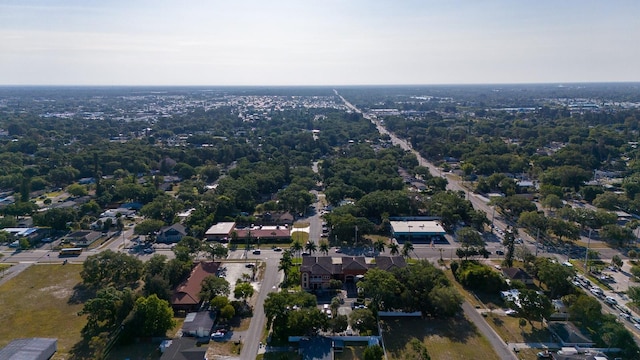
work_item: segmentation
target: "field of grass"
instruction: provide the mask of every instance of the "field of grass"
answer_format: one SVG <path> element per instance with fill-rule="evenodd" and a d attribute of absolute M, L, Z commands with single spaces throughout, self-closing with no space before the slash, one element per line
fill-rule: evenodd
<path fill-rule="evenodd" d="M 80 273 L 82 267 L 78 265 L 46 264 L 48 265 L 33 265 L 14 278 L 0 286 L 0 306 L 4 311 L 0 313 L 0 347 L 4 346 L 12 340 L 19 338 L 37 337 L 58 338 L 58 350 L 52 359 L 73 359 L 78 350 L 73 348 L 81 342 L 81 330 L 86 322 L 86 316 L 76 315 L 82 308 L 83 295 L 78 289 L 81 282 Z"/>
<path fill-rule="evenodd" d="M 404 359 L 407 351 L 407 345 L 411 338 L 416 338 L 424 343 L 432 360 L 443 359 L 451 360 L 460 359 L 498 359 L 489 341 L 479 333 L 475 325 L 462 316 L 450 319 L 410 319 L 400 318 L 382 320 L 384 342 L 387 348 L 389 360 Z"/>

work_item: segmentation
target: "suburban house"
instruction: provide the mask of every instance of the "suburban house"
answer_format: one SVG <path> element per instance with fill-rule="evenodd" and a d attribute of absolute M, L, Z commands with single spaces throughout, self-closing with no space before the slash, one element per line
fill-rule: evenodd
<path fill-rule="evenodd" d="M 180 241 L 183 237 L 187 235 L 185 226 L 179 223 L 177 223 L 170 226 L 166 226 L 160 229 L 156 237 L 156 242 L 161 243 L 176 243 Z"/>
<path fill-rule="evenodd" d="M 215 276 L 220 263 L 212 262 L 199 262 L 192 270 L 188 278 L 176 288 L 170 302 L 175 312 L 180 311 L 192 312 L 197 311 L 201 303 L 200 294 L 202 282 L 206 277 L 211 275 Z"/>
<path fill-rule="evenodd" d="M 169 340 L 165 340 L 160 347 L 162 354 L 159 360 L 207 360 L 206 356 L 207 346 L 198 346 L 197 339 L 186 337 L 182 337 Z"/>
<path fill-rule="evenodd" d="M 379 268 L 385 270 L 390 270 L 396 267 L 401 268 L 407 266 L 404 258 L 400 256 L 376 256 L 374 262 L 367 263 L 365 257 L 361 256 L 351 257 L 340 257 L 320 256 L 318 257 L 308 256 L 302 258 L 302 265 L 300 269 L 301 275 L 301 285 L 304 290 L 324 289 L 329 288 L 331 279 L 339 280 L 343 282 L 354 282 L 358 276 L 363 276 L 371 268 Z"/>
<path fill-rule="evenodd" d="M 287 225 L 291 226 L 294 222 L 294 217 L 291 213 L 287 212 L 266 212 L 258 216 L 260 219 L 262 224 L 269 225 Z"/>
<path fill-rule="evenodd" d="M 230 240 L 235 227 L 235 222 L 221 222 L 211 226 L 205 233 L 205 239 L 208 241 L 222 241 L 226 242 Z"/>
<path fill-rule="evenodd" d="M 534 283 L 534 279 L 527 272 L 520 268 L 515 268 L 502 268 L 502 272 L 505 277 L 511 281 L 515 280 L 520 281 L 526 285 L 531 285 Z"/>
<path fill-rule="evenodd" d="M 204 338 L 209 338 L 211 334 L 211 331 L 215 322 L 216 317 L 214 311 L 202 311 L 189 313 L 185 317 L 182 329 L 183 336 L 188 336 Z"/>
<path fill-rule="evenodd" d="M 70 234 L 66 236 L 66 240 L 70 243 L 74 244 L 74 246 L 88 246 L 90 245 L 101 237 L 101 233 L 94 231 L 81 230 L 83 231 L 77 231 Z"/>

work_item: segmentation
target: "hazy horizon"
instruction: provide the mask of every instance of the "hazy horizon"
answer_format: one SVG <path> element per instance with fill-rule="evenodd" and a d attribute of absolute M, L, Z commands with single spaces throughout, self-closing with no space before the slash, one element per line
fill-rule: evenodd
<path fill-rule="evenodd" d="M 96 3 L 79 0 L 64 0 L 52 3 L 42 0 L 0 0 L 0 85 L 13 86 L 402 86 L 615 83 L 640 82 L 640 69 L 634 61 L 640 54 L 640 24 L 635 17 L 640 11 L 640 2 L 628 0 L 605 2 L 586 0 L 515 2 L 505 0 L 469 1 L 408 0 L 401 3 L 377 0 L 326 1 L 314 3 L 289 0 L 266 2 L 243 0 L 233 2 L 211 1 L 140 1 L 108 0 Z"/>

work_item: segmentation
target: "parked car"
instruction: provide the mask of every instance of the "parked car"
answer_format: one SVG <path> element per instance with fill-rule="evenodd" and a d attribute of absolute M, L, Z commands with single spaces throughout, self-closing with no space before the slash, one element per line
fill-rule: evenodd
<path fill-rule="evenodd" d="M 606 296 L 604 300 L 604 302 L 610 305 L 615 305 L 617 304 L 617 300 L 614 298 L 610 296 Z"/>
<path fill-rule="evenodd" d="M 498 255 L 503 256 L 505 254 L 504 251 L 500 250 L 496 250 L 495 254 L 496 253 Z"/>
<path fill-rule="evenodd" d="M 253 251 L 254 256 L 255 255 L 259 255 L 261 254 L 261 250 L 259 249 L 257 249 Z"/>

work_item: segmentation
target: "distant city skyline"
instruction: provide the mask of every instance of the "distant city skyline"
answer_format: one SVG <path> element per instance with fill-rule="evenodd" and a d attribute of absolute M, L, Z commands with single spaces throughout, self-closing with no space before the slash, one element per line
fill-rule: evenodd
<path fill-rule="evenodd" d="M 31 0 L 0 0 L 0 85 L 239 85 L 366 85 L 621 82 L 640 82 L 640 67 L 636 65 L 640 52 L 640 0 L 624 0 L 607 2 L 591 0 L 535 1 L 409 0 L 400 2 L 376 0 L 274 1 L 239 0 L 233 1 L 106 0 L 102 1 L 66 0 L 57 1 Z"/>

